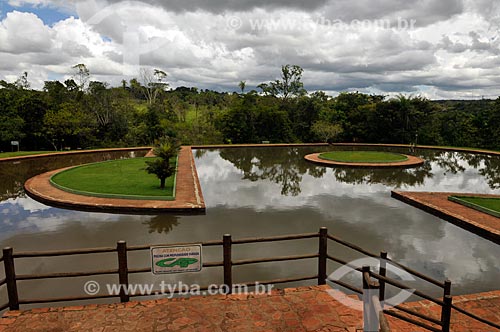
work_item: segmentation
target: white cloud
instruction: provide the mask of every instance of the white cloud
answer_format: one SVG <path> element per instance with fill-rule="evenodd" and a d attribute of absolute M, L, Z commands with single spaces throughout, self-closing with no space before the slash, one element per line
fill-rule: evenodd
<path fill-rule="evenodd" d="M 419 93 L 433 98 L 492 97 L 500 94 L 498 62 L 499 46 L 497 4 L 484 0 L 478 2 L 451 0 L 438 3 L 426 0 L 413 4 L 398 0 L 378 0 L 376 5 L 363 2 L 317 0 L 307 8 L 298 3 L 278 1 L 270 2 L 254 1 L 235 3 L 224 0 L 209 3 L 205 1 L 103 1 L 66 1 L 65 6 L 72 5 L 79 18 L 68 18 L 49 27 L 33 14 L 11 12 L 0 24 L 0 78 L 16 77 L 23 71 L 28 71 L 34 87 L 40 88 L 48 77 L 69 77 L 72 73 L 71 66 L 78 63 L 86 63 L 95 79 L 105 80 L 114 84 L 138 74 L 137 64 L 161 68 L 167 72 L 172 86 L 186 85 L 218 89 L 237 89 L 237 81 L 246 80 L 250 88 L 277 77 L 281 64 L 291 63 L 301 65 L 305 70 L 304 80 L 309 90 L 327 90 L 333 93 L 344 90 L 357 90 L 389 94 L 397 92 Z M 383 29 L 350 24 L 352 19 L 387 19 L 393 28 L 399 18 L 417 20 L 415 30 Z M 64 6 L 59 0 L 10 0 L 10 5 Z M 257 20 L 271 22 L 271 28 L 251 29 Z M 238 29 L 230 29 L 235 17 L 242 26 Z M 340 19 L 345 25 L 327 24 Z"/>

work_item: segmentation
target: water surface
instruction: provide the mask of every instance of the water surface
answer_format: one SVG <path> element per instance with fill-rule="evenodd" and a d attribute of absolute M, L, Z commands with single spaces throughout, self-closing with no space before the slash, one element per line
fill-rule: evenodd
<path fill-rule="evenodd" d="M 46 161 L 43 166 L 33 163 L 0 168 L 0 246 L 13 246 L 16 251 L 114 246 L 118 240 L 126 240 L 128 244 L 145 244 L 201 241 L 219 239 L 228 232 L 235 238 L 315 232 L 322 226 L 328 227 L 330 233 L 375 252 L 385 250 L 393 258 L 439 280 L 450 279 L 453 283 L 453 294 L 462 294 L 498 289 L 500 246 L 390 197 L 390 190 L 474 192 L 500 194 L 500 159 L 490 156 L 438 151 L 416 151 L 426 162 L 422 167 L 408 169 L 370 169 L 328 168 L 303 161 L 303 155 L 329 150 L 321 147 L 301 147 L 297 148 L 271 148 L 195 150 L 196 164 L 207 208 L 206 215 L 187 216 L 175 215 L 149 216 L 134 216 L 79 212 L 48 207 L 25 196 L 21 184 L 29 177 L 46 169 L 61 167 L 54 162 Z M 43 273 L 105 268 L 116 266 L 116 256 L 101 255 L 96 257 L 62 258 L 46 260 L 16 260 L 18 273 Z M 266 264 L 234 268 L 234 282 L 316 274 L 316 261 Z M 234 259 L 317 252 L 317 239 L 294 242 L 237 246 L 234 253 Z M 20 283 L 21 297 L 83 295 L 82 286 L 88 278 Z M 222 282 L 222 269 L 206 269 L 203 273 L 155 278 L 148 274 L 132 276 L 131 282 L 148 282 L 162 280 L 204 284 Z M 146 267 L 149 263 L 148 252 L 130 254 L 131 266 Z M 337 246 L 331 246 L 330 252 L 344 259 L 353 259 L 360 256 Z M 204 254 L 206 260 L 221 260 L 220 249 L 207 249 Z M 423 283 L 416 283 L 419 287 L 438 296 L 440 291 Z M 96 280 L 114 282 L 116 277 L 101 277 Z M 329 273 L 339 266 L 329 265 Z M 405 150 L 392 149 L 397 152 L 409 152 Z M 312 284 L 305 282 L 292 285 Z"/>

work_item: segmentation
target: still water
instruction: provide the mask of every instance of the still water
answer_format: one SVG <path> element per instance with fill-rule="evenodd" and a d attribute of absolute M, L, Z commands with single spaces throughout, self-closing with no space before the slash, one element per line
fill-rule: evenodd
<path fill-rule="evenodd" d="M 500 158 L 490 156 L 430 150 L 416 152 L 427 161 L 419 168 L 386 170 L 366 169 L 328 168 L 311 164 L 303 160 L 303 155 L 332 149 L 325 147 L 301 147 L 297 148 L 269 148 L 202 150 L 194 151 L 199 176 L 207 209 L 206 215 L 184 216 L 179 215 L 137 216 L 78 212 L 49 207 L 32 200 L 23 193 L 22 184 L 26 179 L 44 170 L 65 166 L 53 160 L 41 160 L 0 167 L 0 246 L 12 246 L 15 251 L 84 248 L 115 245 L 117 240 L 126 240 L 129 245 L 201 241 L 218 239 L 229 232 L 234 238 L 315 232 L 322 226 L 328 227 L 329 232 L 373 252 L 388 251 L 390 257 L 438 280 L 451 279 L 455 295 L 498 289 L 500 246 L 390 197 L 390 190 L 474 192 L 500 194 Z M 104 255 L 45 259 L 21 259 L 16 261 L 17 273 L 45 273 L 115 268 L 116 256 Z M 234 282 L 240 282 L 316 274 L 316 261 L 264 264 L 234 268 Z M 317 253 L 317 239 L 304 241 L 237 246 L 232 259 Z M 84 296 L 82 286 L 88 278 L 19 283 L 21 298 L 67 296 Z M 212 268 L 199 273 L 158 278 L 149 274 L 133 275 L 130 282 L 182 281 L 187 284 L 196 283 L 204 285 L 222 282 L 222 269 Z M 148 252 L 130 253 L 131 267 L 147 267 L 149 262 Z M 347 260 L 354 259 L 360 256 L 332 244 L 329 252 Z M 220 247 L 203 251 L 205 261 L 221 260 Z M 441 292 L 424 283 L 415 282 L 416 286 L 437 296 Z M 117 282 L 113 277 L 93 278 L 102 282 Z M 92 161 L 66 160 L 65 165 Z M 304 282 L 283 285 L 280 287 L 312 284 Z M 0 302 L 5 302 L 5 290 L 0 290 Z M 329 273 L 333 272 L 338 266 L 329 265 Z"/>

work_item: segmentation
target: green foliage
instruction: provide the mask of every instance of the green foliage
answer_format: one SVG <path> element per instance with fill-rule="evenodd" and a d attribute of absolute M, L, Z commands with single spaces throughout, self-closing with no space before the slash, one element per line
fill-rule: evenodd
<path fill-rule="evenodd" d="M 172 165 L 171 160 L 177 157 L 180 148 L 180 144 L 176 140 L 169 138 L 164 139 L 160 140 L 153 150 L 156 157 L 150 161 L 146 161 L 147 166 L 145 169 L 147 173 L 156 175 L 160 181 L 160 188 L 163 189 L 165 188 L 165 180 L 169 177 L 175 173 L 175 165 Z"/>
<path fill-rule="evenodd" d="M 300 66 L 287 64 L 281 67 L 281 80 L 276 80 L 272 82 L 267 83 L 263 83 L 258 86 L 265 94 L 276 97 L 280 97 L 285 101 L 292 97 L 304 96 L 307 92 L 304 88 L 303 84 L 301 81 L 303 70 Z"/>
<path fill-rule="evenodd" d="M 75 76 L 63 82 L 46 81 L 42 92 L 30 90 L 26 72 L 14 84 L 0 80 L 0 151 L 11 151 L 10 140 L 20 140 L 23 150 L 51 150 L 63 147 L 80 148 L 148 145 L 163 136 L 177 137 L 183 144 L 258 143 L 265 141 L 277 143 L 326 141 L 331 140 L 350 142 L 422 144 L 500 149 L 500 100 L 454 101 L 430 101 L 422 97 L 400 96 L 387 100 L 384 96 L 345 92 L 333 98 L 320 91 L 307 95 L 302 82 L 302 67 L 288 65 L 282 66 L 280 79 L 259 85 L 265 93 L 261 95 L 255 91 L 245 93 L 246 81 L 241 81 L 239 85 L 242 93 L 223 93 L 191 87 L 180 87 L 168 90 L 167 74 L 160 70 L 144 71 L 141 78 L 123 82 L 120 87 L 110 87 L 106 82 L 90 81 L 90 72 L 84 64 L 74 66 Z"/>
<path fill-rule="evenodd" d="M 342 133 L 343 129 L 342 128 L 339 124 L 335 124 L 324 121 L 317 121 L 312 125 L 311 130 L 322 142 L 330 142 L 335 139 L 338 135 Z"/>

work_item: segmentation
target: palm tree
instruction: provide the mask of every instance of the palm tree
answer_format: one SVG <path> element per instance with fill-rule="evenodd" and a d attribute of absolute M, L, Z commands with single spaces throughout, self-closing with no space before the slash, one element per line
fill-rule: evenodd
<path fill-rule="evenodd" d="M 240 81 L 238 85 L 240 87 L 241 91 L 242 95 L 243 94 L 246 87 L 246 81 Z"/>
<path fill-rule="evenodd" d="M 150 161 L 146 161 L 147 166 L 145 170 L 150 174 L 155 174 L 160 181 L 160 188 L 164 190 L 166 179 L 175 173 L 175 163 L 173 166 L 170 161 L 177 156 L 180 148 L 180 144 L 177 141 L 170 138 L 167 138 L 160 141 L 157 146 L 153 150 L 154 155 L 155 153 L 156 158 Z"/>

